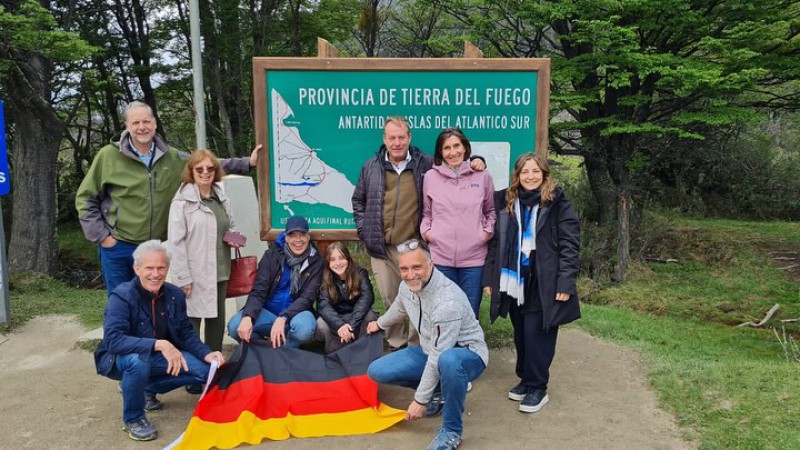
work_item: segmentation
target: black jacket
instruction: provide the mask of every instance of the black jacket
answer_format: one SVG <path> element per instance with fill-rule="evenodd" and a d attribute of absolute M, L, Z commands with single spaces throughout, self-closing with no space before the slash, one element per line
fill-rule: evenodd
<path fill-rule="evenodd" d="M 375 156 L 366 161 L 362 169 L 352 197 L 353 213 L 359 239 L 363 241 L 370 256 L 381 259 L 387 259 L 387 254 L 383 224 L 383 212 L 385 188 L 385 172 L 393 169 L 390 163 L 386 161 L 386 148 L 383 144 Z M 418 148 L 411 146 L 408 151 L 412 158 L 405 170 L 412 170 L 416 189 L 415 193 L 419 206 L 419 216 L 416 222 L 417 232 L 421 221 L 422 207 L 422 182 L 423 176 L 433 165 L 432 157 L 422 152 Z"/>
<path fill-rule="evenodd" d="M 331 330 L 337 330 L 342 326 L 349 322 L 353 330 L 359 330 L 362 321 L 371 308 L 374 302 L 373 291 L 368 272 L 363 268 L 358 268 L 361 279 L 360 286 L 360 296 L 354 299 L 348 299 L 348 293 L 338 287 L 342 286 L 337 282 L 337 289 L 339 296 L 339 300 L 333 303 L 326 288 L 321 288 L 317 308 L 319 315 L 331 328 Z M 346 314 L 350 314 L 350 318 L 346 321 L 342 316 Z"/>
<path fill-rule="evenodd" d="M 557 188 L 552 202 L 541 207 L 537 218 L 535 238 L 536 246 L 534 267 L 538 281 L 538 296 L 541 298 L 545 329 L 567 323 L 580 318 L 580 309 L 577 295 L 576 282 L 579 271 L 580 222 L 571 204 L 566 198 L 562 189 Z M 503 257 L 500 253 L 506 248 L 508 221 L 517 219 L 506 211 L 506 189 L 494 193 L 497 216 L 494 235 L 490 241 L 483 277 L 483 285 L 491 287 L 492 293 L 491 297 L 490 318 L 493 323 L 499 316 L 506 317 L 512 302 L 517 301 L 499 292 L 499 286 Z M 557 292 L 566 292 L 570 294 L 570 299 L 564 302 L 554 300 Z M 537 294 L 525 292 L 526 299 L 534 299 Z"/>
<path fill-rule="evenodd" d="M 252 289 L 242 310 L 244 316 L 250 316 L 255 322 L 264 307 L 267 300 L 271 298 L 280 283 L 280 279 L 283 273 L 286 259 L 283 250 L 283 233 L 281 233 L 275 243 L 271 244 L 262 257 L 259 263 L 255 282 Z M 313 243 L 308 243 L 311 247 L 311 252 L 300 273 L 300 283 L 301 289 L 287 308 L 282 312 L 278 312 L 279 316 L 285 315 L 290 319 L 301 312 L 308 310 L 313 312 L 313 306 L 319 290 L 323 265 L 323 260 Z"/>

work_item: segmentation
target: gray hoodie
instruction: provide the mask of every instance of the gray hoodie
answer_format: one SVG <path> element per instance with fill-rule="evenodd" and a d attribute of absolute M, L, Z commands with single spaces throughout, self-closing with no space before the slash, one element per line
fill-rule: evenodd
<path fill-rule="evenodd" d="M 378 319 L 378 325 L 382 330 L 402 321 L 406 315 L 419 334 L 421 348 L 428 357 L 426 365 L 414 397 L 416 401 L 422 404 L 428 403 L 439 380 L 438 363 L 439 355 L 444 351 L 458 346 L 474 351 L 488 365 L 489 353 L 484 338 L 484 334 L 464 293 L 459 287 L 434 267 L 430 281 L 417 293 L 411 292 L 405 282 L 401 283 L 397 297 L 387 312 Z"/>

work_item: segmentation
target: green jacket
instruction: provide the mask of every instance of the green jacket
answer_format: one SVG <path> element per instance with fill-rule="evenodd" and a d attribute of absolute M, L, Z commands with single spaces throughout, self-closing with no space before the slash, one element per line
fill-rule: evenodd
<path fill-rule="evenodd" d="M 113 142 L 99 150 L 76 194 L 76 206 L 85 237 L 92 242 L 99 243 L 110 235 L 119 240 L 137 244 L 150 239 L 166 240 L 169 211 L 171 201 L 181 183 L 181 174 L 189 154 L 168 146 L 160 136 L 155 135 L 155 155 L 150 167 L 146 167 L 130 148 L 129 134 L 125 131 L 118 142 Z M 237 158 L 221 161 L 227 173 L 249 174 L 249 158 Z"/>

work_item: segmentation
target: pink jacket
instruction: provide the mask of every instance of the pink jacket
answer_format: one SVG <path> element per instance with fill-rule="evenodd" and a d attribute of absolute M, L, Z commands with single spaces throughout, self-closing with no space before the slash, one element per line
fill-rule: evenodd
<path fill-rule="evenodd" d="M 437 265 L 460 268 L 479 267 L 483 266 L 486 258 L 488 240 L 492 235 L 496 218 L 493 196 L 494 188 L 491 176 L 487 171 L 473 171 L 467 161 L 460 166 L 457 174 L 445 164 L 435 166 L 425 174 L 423 182 L 423 216 L 419 233 L 429 241 L 433 262 Z"/>

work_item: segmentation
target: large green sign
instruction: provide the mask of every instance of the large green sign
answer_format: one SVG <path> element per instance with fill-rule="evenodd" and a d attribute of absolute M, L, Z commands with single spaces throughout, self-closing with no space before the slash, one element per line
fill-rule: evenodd
<path fill-rule="evenodd" d="M 415 70 L 290 70 L 283 67 L 269 68 L 257 72 L 263 81 L 263 104 L 266 116 L 257 119 L 259 128 L 265 128 L 263 144 L 268 148 L 268 179 L 259 178 L 264 211 L 268 217 L 263 231 L 283 229 L 289 216 L 297 214 L 307 217 L 315 230 L 354 230 L 351 197 L 364 161 L 375 155 L 382 143 L 382 127 L 387 116 L 403 115 L 411 126 L 412 144 L 432 155 L 436 138 L 444 128 L 459 127 L 472 142 L 473 153 L 485 157 L 498 189 L 507 185 L 510 165 L 519 154 L 536 150 L 540 141 L 542 96 L 540 70 L 453 70 L 454 60 L 445 60 L 447 67 L 434 71 L 428 68 Z M 418 60 L 422 67 L 442 60 Z M 334 232 L 336 238 L 349 237 Z"/>

